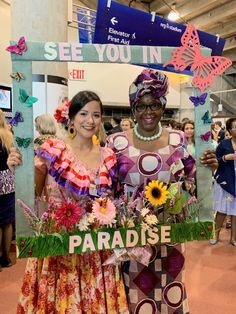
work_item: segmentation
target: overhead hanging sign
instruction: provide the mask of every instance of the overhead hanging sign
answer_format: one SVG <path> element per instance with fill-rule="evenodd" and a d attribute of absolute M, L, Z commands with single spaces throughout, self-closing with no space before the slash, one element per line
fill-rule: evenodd
<path fill-rule="evenodd" d="M 119 45 L 134 45 L 178 47 L 181 45 L 181 38 L 187 26 L 173 22 L 155 15 L 120 4 L 116 2 L 111 2 L 109 7 L 109 1 L 105 0 L 99 0 L 98 2 L 96 22 L 94 38 L 94 43 L 101 43 L 99 44 L 111 43 Z M 212 49 L 212 55 L 221 55 L 225 44 L 225 39 L 220 38 L 202 31 L 198 31 L 199 38 L 202 46 Z"/>

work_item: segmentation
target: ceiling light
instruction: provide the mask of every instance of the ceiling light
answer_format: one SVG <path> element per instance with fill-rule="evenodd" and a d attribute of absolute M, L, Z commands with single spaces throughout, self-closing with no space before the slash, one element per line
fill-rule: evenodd
<path fill-rule="evenodd" d="M 218 104 L 218 110 L 220 113 L 223 109 L 223 106 L 220 102 L 220 104 Z"/>
<path fill-rule="evenodd" d="M 171 10 L 168 15 L 167 18 L 172 21 L 175 21 L 179 19 L 180 18 L 179 14 L 175 11 Z"/>

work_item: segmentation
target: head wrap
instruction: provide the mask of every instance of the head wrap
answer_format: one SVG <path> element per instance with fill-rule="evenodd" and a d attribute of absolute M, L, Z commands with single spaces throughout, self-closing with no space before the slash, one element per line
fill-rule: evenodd
<path fill-rule="evenodd" d="M 139 99 L 144 95 L 149 93 L 150 94 L 155 98 L 159 98 L 162 104 L 162 105 L 166 104 L 166 98 L 165 96 L 168 92 L 168 85 L 169 87 L 168 79 L 166 75 L 160 72 L 149 69 L 144 69 L 138 76 L 135 80 L 131 85 L 129 89 L 129 96 L 131 108 L 134 109 L 134 106 Z"/>

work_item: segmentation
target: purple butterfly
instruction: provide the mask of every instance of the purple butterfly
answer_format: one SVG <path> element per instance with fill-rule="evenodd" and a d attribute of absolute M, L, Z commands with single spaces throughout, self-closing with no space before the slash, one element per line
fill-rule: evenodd
<path fill-rule="evenodd" d="M 205 93 L 201 94 L 202 95 L 196 97 L 194 96 L 190 96 L 189 98 L 190 100 L 194 105 L 196 107 L 199 105 L 204 105 L 205 103 L 205 101 L 207 97 L 207 93 Z"/>
<path fill-rule="evenodd" d="M 208 142 L 211 136 L 211 131 L 209 131 L 204 134 L 200 135 L 201 140 L 207 142 Z"/>
<path fill-rule="evenodd" d="M 22 55 L 26 50 L 27 52 L 27 47 L 24 36 L 21 36 L 17 44 L 16 45 L 12 45 L 7 47 L 6 50 L 12 53 L 19 54 L 17 55 Z"/>
<path fill-rule="evenodd" d="M 22 116 L 21 112 L 16 111 L 16 112 L 14 117 L 9 119 L 8 123 L 13 126 L 17 126 L 19 122 L 23 122 L 24 120 Z"/>

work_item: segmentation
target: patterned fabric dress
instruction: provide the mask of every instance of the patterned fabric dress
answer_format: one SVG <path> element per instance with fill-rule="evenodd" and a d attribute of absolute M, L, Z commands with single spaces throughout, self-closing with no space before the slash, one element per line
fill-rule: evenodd
<path fill-rule="evenodd" d="M 184 270 L 185 258 L 184 254 L 185 248 L 184 244 L 178 244 L 174 245 L 152 246 L 153 254 L 147 267 L 133 260 L 128 263 L 124 263 L 123 271 L 126 288 L 128 295 L 130 313 L 137 314 L 155 314 L 159 313 L 166 314 L 184 314 L 189 313 L 184 281 L 185 272 Z M 175 161 L 186 158 L 188 153 L 183 149 L 184 143 L 184 137 L 182 132 L 174 131 L 170 131 L 169 138 L 169 145 L 152 153 L 143 151 L 132 146 L 129 141 L 125 133 L 113 135 L 109 138 L 109 146 L 116 152 L 118 165 L 119 175 L 121 182 L 127 184 L 128 188 L 133 189 L 137 186 L 141 187 L 146 184 L 148 180 L 154 180 L 158 179 L 164 182 L 168 182 L 172 176 L 170 170 Z M 193 167 L 188 166 L 186 170 L 181 160 L 179 170 L 185 170 L 189 175 L 194 173 Z"/>
<path fill-rule="evenodd" d="M 0 139 L 0 227 L 9 224 L 13 223 L 15 219 L 15 197 L 14 176 L 7 166 L 7 162 L 8 154 Z"/>
<path fill-rule="evenodd" d="M 121 276 L 116 276 L 116 267 L 112 265 L 102 266 L 103 262 L 112 254 L 107 250 L 106 252 L 95 252 L 78 255 L 74 254 L 69 254 L 65 256 L 51 257 L 40 259 L 32 258 L 28 260 L 17 309 L 18 314 L 27 313 L 48 314 L 57 313 L 76 314 L 102 314 L 129 313 L 126 298 L 124 284 Z M 96 183 L 98 191 L 111 189 L 113 176 L 116 163 L 115 154 L 108 148 L 101 148 L 101 166 L 97 169 L 86 169 L 85 165 L 73 154 L 63 141 L 54 139 L 50 139 L 41 146 L 35 158 L 36 170 L 43 173 L 50 173 L 47 177 L 47 197 L 49 204 L 54 205 L 59 204 L 61 200 L 68 197 L 76 201 L 82 195 L 89 195 L 90 185 Z"/>

